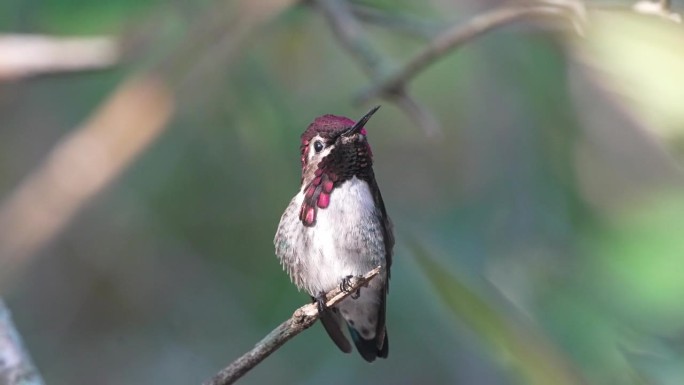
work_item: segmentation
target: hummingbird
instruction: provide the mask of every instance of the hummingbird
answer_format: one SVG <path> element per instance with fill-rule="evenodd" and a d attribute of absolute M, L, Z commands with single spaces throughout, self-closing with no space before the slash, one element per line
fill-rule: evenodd
<path fill-rule="evenodd" d="M 282 216 L 274 239 L 275 253 L 295 285 L 304 290 L 318 303 L 320 319 L 328 335 L 342 352 L 350 353 L 353 349 L 343 330 L 345 326 L 357 350 L 366 361 L 373 362 L 377 357 L 386 358 L 388 354 L 388 334 L 385 326 L 386 306 L 394 240 L 391 224 L 372 167 L 372 155 L 365 126 L 371 117 L 381 106 L 376 106 L 356 122 L 346 117 L 328 114 L 316 118 L 301 135 L 301 188 L 291 201 Z M 325 307 L 325 293 L 336 287 L 347 288 L 351 277 L 365 274 L 376 266 L 382 266 L 381 273 L 362 288 L 333 307 Z"/>

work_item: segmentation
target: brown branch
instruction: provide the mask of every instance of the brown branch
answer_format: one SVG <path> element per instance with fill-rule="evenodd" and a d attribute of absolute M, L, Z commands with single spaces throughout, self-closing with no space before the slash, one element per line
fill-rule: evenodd
<path fill-rule="evenodd" d="M 301 307 L 295 311 L 291 318 L 282 323 L 257 344 L 252 349 L 223 369 L 212 378 L 204 383 L 204 385 L 223 385 L 232 384 L 289 340 L 314 324 L 319 317 L 317 305 L 313 303 Z M 371 280 L 380 273 L 382 267 L 378 266 L 364 275 L 352 279 L 350 288 L 347 292 L 337 287 L 326 294 L 326 306 L 331 307 L 337 304 L 351 294 L 367 284 Z"/>
<path fill-rule="evenodd" d="M 374 97 L 382 97 L 400 92 L 405 88 L 406 84 L 438 59 L 464 44 L 486 33 L 521 19 L 539 16 L 565 16 L 565 9 L 561 7 L 543 6 L 521 6 L 511 7 L 507 6 L 487 12 L 472 18 L 464 25 L 459 24 L 447 29 L 436 37 L 420 52 L 399 69 L 387 76 L 383 77 L 359 95 L 356 101 L 363 103 Z"/>
<path fill-rule="evenodd" d="M 10 313 L 4 302 L 0 297 L 0 384 L 7 385 L 43 385 L 44 383 L 39 373 L 32 362 L 22 343 L 21 338 L 12 321 Z"/>

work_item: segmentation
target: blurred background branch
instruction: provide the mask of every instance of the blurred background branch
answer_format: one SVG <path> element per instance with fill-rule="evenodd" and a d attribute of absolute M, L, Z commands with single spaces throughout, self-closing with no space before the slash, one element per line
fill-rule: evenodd
<path fill-rule="evenodd" d="M 18 277 L 21 267 L 30 263 L 29 259 L 58 235 L 76 214 L 97 194 L 117 177 L 162 131 L 173 111 L 172 97 L 163 84 L 154 79 L 136 78 L 126 82 L 79 128 L 74 130 L 57 144 L 42 164 L 24 180 L 0 206 L 0 282 L 4 288 Z"/>
<path fill-rule="evenodd" d="M 460 46 L 488 32 L 518 20 L 552 16 L 567 19 L 580 31 L 584 13 L 583 4 L 575 1 L 548 2 L 537 2 L 527 5 L 503 6 L 499 8 L 471 18 L 463 25 L 458 23 L 438 34 L 433 25 L 419 24 L 407 18 L 392 17 L 376 10 L 370 10 L 366 7 L 351 4 L 341 0 L 312 0 L 327 19 L 336 37 L 341 44 L 356 60 L 370 77 L 373 84 L 358 95 L 356 103 L 367 103 L 371 98 L 380 97 L 395 103 L 420 127 L 430 136 L 439 134 L 441 129 L 437 120 L 427 108 L 408 94 L 406 88 L 411 79 L 416 76 L 444 55 L 451 52 Z M 425 48 L 397 70 L 393 71 L 388 60 L 383 57 L 364 35 L 363 28 L 356 19 L 357 16 L 393 29 L 404 28 L 412 32 L 431 36 L 430 40 Z"/>
<path fill-rule="evenodd" d="M 314 0 L 313 2 L 319 7 L 339 42 L 357 61 L 371 79 L 382 76 L 390 70 L 390 64 L 371 43 L 364 33 L 363 28 L 356 19 L 348 2 L 341 0 Z M 437 121 L 429 110 L 420 103 L 409 96 L 405 89 L 396 88 L 392 93 L 387 92 L 383 96 L 390 101 L 397 103 L 408 116 L 429 135 L 437 135 L 441 130 Z"/>
<path fill-rule="evenodd" d="M 393 13 L 370 6 L 361 4 L 354 2 L 350 2 L 349 5 L 353 14 L 361 21 L 381 27 L 413 37 L 425 39 L 429 39 L 435 36 L 445 28 L 445 23 L 405 14 L 401 14 Z"/>
<path fill-rule="evenodd" d="M 0 82 L 15 80 L 33 76 L 71 72 L 97 70 L 111 67 L 119 61 L 120 53 L 116 39 L 111 37 L 74 37 L 68 38 L 44 35 L 24 34 L 0 34 Z"/>
<path fill-rule="evenodd" d="M 522 19 L 532 19 L 536 17 L 551 17 L 567 19 L 573 22 L 577 15 L 569 14 L 565 3 L 548 3 L 541 2 L 528 5 L 520 5 L 504 6 L 473 17 L 462 23 L 457 23 L 446 29 L 429 42 L 426 47 L 413 57 L 399 69 L 389 74 L 381 74 L 373 84 L 362 92 L 357 98 L 358 103 L 364 103 L 373 98 L 385 95 L 393 95 L 399 90 L 404 89 L 411 80 L 443 56 L 454 51 L 463 45 L 484 34 Z"/>
<path fill-rule="evenodd" d="M 14 280 L 32 257 L 58 235 L 81 209 L 129 166 L 164 130 L 175 109 L 174 86 L 178 86 L 191 77 L 197 65 L 185 65 L 186 57 L 174 56 L 169 60 L 161 60 L 160 64 L 147 73 L 133 76 L 122 83 L 88 120 L 57 143 L 42 165 L 30 174 L 0 205 L 0 291 Z M 0 56 L 0 81 L 2 74 L 2 60 L 16 64 L 15 68 L 7 64 L 6 76 L 15 78 L 41 73 L 65 70 L 75 71 L 87 69 L 100 65 L 113 65 L 116 58 L 113 39 L 97 38 L 66 39 L 25 37 L 20 39 L 10 37 L 5 41 L 8 57 Z M 232 52 L 252 34 L 255 27 L 268 20 L 292 2 L 282 0 L 271 0 L 256 7 L 244 1 L 239 19 L 226 33 L 222 22 L 220 29 L 213 29 L 214 34 L 231 37 L 226 47 Z M 199 37 L 206 37 L 205 26 L 185 39 L 187 49 L 193 49 Z M 49 58 L 59 58 L 61 65 Z M 216 20 L 211 25 L 216 28 Z"/>

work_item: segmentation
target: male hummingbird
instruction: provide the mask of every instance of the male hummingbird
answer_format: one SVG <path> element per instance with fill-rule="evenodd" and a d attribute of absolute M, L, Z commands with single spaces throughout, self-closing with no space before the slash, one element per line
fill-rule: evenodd
<path fill-rule="evenodd" d="M 281 218 L 274 240 L 275 252 L 284 268 L 298 288 L 306 290 L 319 304 L 321 322 L 330 337 L 343 352 L 348 353 L 353 350 L 343 331 L 345 324 L 358 351 L 366 361 L 373 362 L 377 357 L 386 358 L 388 354 L 388 335 L 385 327 L 386 301 L 394 240 L 390 221 L 372 169 L 372 153 L 366 137 L 367 132 L 364 126 L 380 106 L 376 106 L 357 122 L 342 116 L 324 115 L 315 119 L 301 135 L 301 159 L 302 167 L 301 188 L 291 201 Z M 344 288 L 351 276 L 362 275 L 379 265 L 384 268 L 368 285 L 330 309 L 325 307 L 323 294 L 338 286 Z"/>

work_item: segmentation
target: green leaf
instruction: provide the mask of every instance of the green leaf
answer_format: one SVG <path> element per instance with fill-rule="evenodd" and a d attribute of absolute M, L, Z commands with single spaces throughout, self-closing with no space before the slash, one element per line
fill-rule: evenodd
<path fill-rule="evenodd" d="M 520 374 L 525 383 L 536 385 L 574 385 L 587 383 L 575 369 L 572 363 L 544 337 L 522 322 L 505 315 L 451 274 L 445 268 L 435 261 L 420 244 L 409 245 L 423 270 L 433 285 L 436 292 L 449 310 L 469 327 L 489 346 L 500 361 L 507 363 Z"/>

